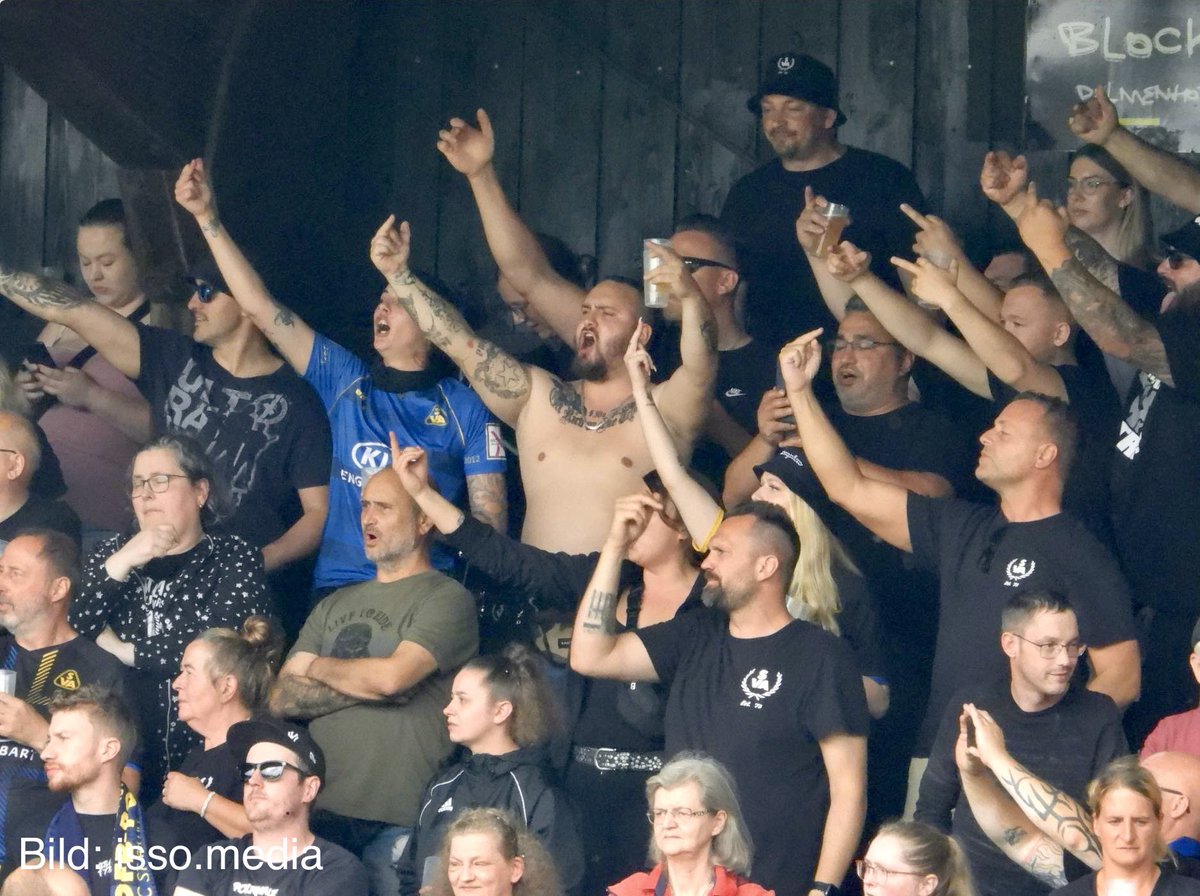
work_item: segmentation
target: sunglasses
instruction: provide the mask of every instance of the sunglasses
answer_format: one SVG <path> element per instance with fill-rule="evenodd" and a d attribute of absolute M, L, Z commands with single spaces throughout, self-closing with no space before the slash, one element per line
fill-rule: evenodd
<path fill-rule="evenodd" d="M 1166 257 L 1166 261 L 1170 269 L 1174 270 L 1178 270 L 1188 261 L 1193 257 L 1184 253 L 1172 249 Z"/>
<path fill-rule="evenodd" d="M 282 778 L 286 770 L 290 769 L 295 771 L 303 778 L 308 777 L 309 773 L 298 767 L 284 761 L 275 760 L 256 763 L 242 762 L 239 767 L 240 773 L 245 781 L 249 782 L 256 770 L 263 780 L 269 782 L 276 782 Z"/>
<path fill-rule="evenodd" d="M 204 281 L 197 280 L 194 284 L 197 297 L 202 304 L 207 304 L 211 302 L 217 290 L 210 284 Z"/>
<path fill-rule="evenodd" d="M 705 267 L 714 267 L 737 272 L 736 269 L 729 265 L 717 261 L 692 257 L 684 256 L 680 259 L 689 272 L 694 272 Z"/>

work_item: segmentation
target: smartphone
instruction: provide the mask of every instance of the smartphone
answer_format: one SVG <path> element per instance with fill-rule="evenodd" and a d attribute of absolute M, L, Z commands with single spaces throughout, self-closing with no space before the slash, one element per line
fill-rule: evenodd
<path fill-rule="evenodd" d="M 46 346 L 42 343 L 36 341 L 27 344 L 24 348 L 22 354 L 23 362 L 30 365 L 41 365 L 53 368 L 57 367 Z"/>

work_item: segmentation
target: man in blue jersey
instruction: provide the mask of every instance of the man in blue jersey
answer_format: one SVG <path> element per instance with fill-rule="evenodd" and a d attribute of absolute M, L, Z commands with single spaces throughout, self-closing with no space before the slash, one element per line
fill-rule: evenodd
<path fill-rule="evenodd" d="M 223 277 L 239 306 L 294 368 L 316 389 L 331 420 L 334 440 L 328 515 L 314 577 L 314 589 L 320 593 L 375 577 L 374 565 L 366 559 L 359 520 L 362 487 L 366 476 L 389 463 L 388 433 L 394 431 L 402 444 L 423 447 L 430 459 L 430 473 L 441 495 L 460 504 L 465 491 L 473 515 L 501 531 L 506 531 L 507 501 L 504 479 L 506 463 L 498 426 L 474 392 L 450 375 L 442 376 L 430 363 L 430 343 L 386 289 L 373 315 L 373 346 L 380 359 L 371 365 L 315 331 L 275 300 L 219 220 L 214 195 L 201 159 L 185 165 L 176 185 L 176 200 L 196 218 Z M 437 568 L 450 568 L 449 553 L 433 553 Z"/>

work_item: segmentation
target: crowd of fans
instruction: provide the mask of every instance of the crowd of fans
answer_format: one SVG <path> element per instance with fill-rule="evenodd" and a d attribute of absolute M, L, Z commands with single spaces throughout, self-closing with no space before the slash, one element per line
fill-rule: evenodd
<path fill-rule="evenodd" d="M 450 119 L 436 147 L 469 182 L 498 271 L 496 318 L 478 329 L 408 261 L 417 232 L 389 217 L 370 241 L 369 258 L 387 282 L 372 317 L 373 357 L 364 360 L 311 328 L 274 297 L 223 224 L 204 162 L 184 166 L 174 192 L 212 252 L 190 271 L 192 330 L 184 334 L 141 288 L 119 201 L 102 201 L 79 222 L 78 249 L 86 290 L 0 265 L 0 294 L 46 325 L 0 382 L 0 849 L 6 894 L 259 893 L 583 896 L 829 896 L 844 888 L 876 896 L 1200 893 L 1200 554 L 1194 545 L 1200 484 L 1200 216 L 1154 241 L 1148 193 L 1200 215 L 1200 172 L 1123 128 L 1102 89 L 1068 114 L 1082 145 L 1071 157 L 1063 207 L 1043 197 L 1022 157 L 995 151 L 982 160 L 980 187 L 1012 223 L 987 258 L 969 252 L 897 161 L 840 143 L 837 78 L 810 56 L 775 57 L 749 104 L 778 159 L 734 184 L 721 216 L 685 217 L 642 278 L 582 276 L 588 265 L 520 219 L 496 178 L 491 120 Z M 668 297 L 661 310 L 645 305 L 643 285 Z"/>

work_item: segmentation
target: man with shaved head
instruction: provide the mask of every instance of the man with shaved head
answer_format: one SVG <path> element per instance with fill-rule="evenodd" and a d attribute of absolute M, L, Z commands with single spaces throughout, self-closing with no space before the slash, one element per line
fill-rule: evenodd
<path fill-rule="evenodd" d="M 375 579 L 341 588 L 321 601 L 310 614 L 271 694 L 271 709 L 282 717 L 310 720 L 310 732 L 325 753 L 329 773 L 319 808 L 312 817 L 313 832 L 358 854 L 369 870 L 372 893 L 396 893 L 400 885 L 391 864 L 403 851 L 415 820 L 421 789 L 452 749 L 441 712 L 449 698 L 450 683 L 458 667 L 478 651 L 478 632 L 473 598 L 460 584 L 432 568 L 429 557 L 430 521 L 419 511 L 392 468 L 387 467 L 372 476 L 363 487 L 360 519 L 366 558 L 375 564 Z M 362 744 L 387 744 L 387 750 L 363 751 Z"/>
<path fill-rule="evenodd" d="M 41 452 L 36 432 L 32 424 L 21 415 L 9 412 L 0 412 L 0 550 L 19 532 L 25 529 L 42 528 L 61 532 L 71 538 L 78 547 L 80 539 L 80 521 L 73 511 L 62 501 L 48 500 L 32 495 L 30 485 L 41 463 Z"/>

